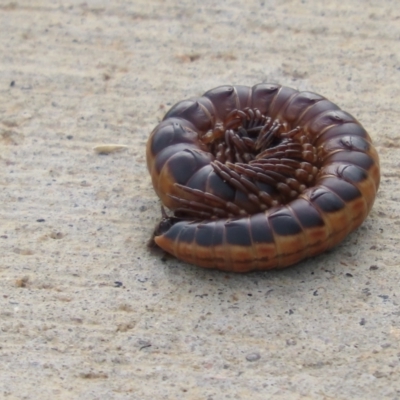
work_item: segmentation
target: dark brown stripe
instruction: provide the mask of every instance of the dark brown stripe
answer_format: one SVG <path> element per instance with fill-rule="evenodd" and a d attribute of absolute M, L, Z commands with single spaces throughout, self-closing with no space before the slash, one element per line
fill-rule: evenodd
<path fill-rule="evenodd" d="M 353 151 L 368 152 L 370 148 L 370 144 L 364 138 L 348 136 L 343 136 L 330 139 L 325 142 L 326 146 L 329 150 L 334 149 L 343 149 Z"/>
<path fill-rule="evenodd" d="M 344 150 L 336 153 L 328 157 L 324 160 L 324 164 L 336 162 L 334 163 L 341 163 L 352 164 L 360 167 L 367 171 L 368 171 L 370 167 L 374 164 L 374 159 L 367 154 L 360 152 L 352 151 L 352 152 Z"/>
<path fill-rule="evenodd" d="M 163 121 L 167 120 L 167 119 L 175 117 L 180 117 L 186 113 L 187 114 L 191 112 L 195 106 L 195 101 L 193 100 L 183 100 L 173 105 L 170 110 L 166 113 L 163 119 Z"/>
<path fill-rule="evenodd" d="M 227 201 L 233 201 L 233 200 L 235 196 L 235 190 L 224 181 L 214 172 L 212 172 L 209 176 L 207 186 L 207 190 L 211 193 Z"/>
<path fill-rule="evenodd" d="M 290 99 L 295 93 L 299 93 L 297 91 L 291 88 L 282 86 L 279 91 L 279 92 L 275 97 L 272 102 L 269 110 L 268 111 L 268 115 L 272 118 L 274 119 L 278 115 L 282 108 Z"/>
<path fill-rule="evenodd" d="M 197 225 L 195 224 L 191 224 L 186 221 L 181 221 L 181 222 L 175 225 L 174 224 L 174 228 L 180 229 L 179 238 L 179 242 L 189 243 L 193 243 L 196 233 L 196 229 Z"/>
<path fill-rule="evenodd" d="M 302 117 L 297 121 L 296 120 L 296 124 L 300 125 L 304 125 L 312 119 L 321 114 L 327 111 L 331 111 L 340 110 L 338 106 L 326 99 L 324 99 L 314 104 L 311 108 L 310 107 Z"/>
<path fill-rule="evenodd" d="M 216 244 L 213 239 L 213 233 L 215 226 L 215 222 L 212 222 L 208 223 L 198 224 L 197 229 L 195 235 L 195 242 L 200 246 L 209 247 Z"/>
<path fill-rule="evenodd" d="M 193 241 L 195 228 L 194 230 L 194 225 L 188 225 L 188 222 L 184 221 L 179 221 L 170 227 L 164 234 L 165 237 L 172 241 L 175 241 L 178 237 L 179 235 L 179 240 L 181 240 L 189 243 Z"/>
<path fill-rule="evenodd" d="M 188 149 L 180 152 L 177 156 L 172 156 L 170 160 L 168 160 L 168 167 L 171 173 L 174 178 L 176 183 L 185 185 L 195 172 L 202 168 L 210 163 L 210 155 L 206 153 L 190 150 L 192 149 Z"/>
<path fill-rule="evenodd" d="M 363 169 L 357 166 L 351 165 L 344 165 L 346 166 L 341 166 L 338 170 L 338 176 L 339 176 L 348 181 L 358 183 L 363 181 L 367 179 L 368 177 L 368 173 Z"/>
<path fill-rule="evenodd" d="M 181 122 L 176 122 L 167 121 L 160 124 L 154 132 L 152 136 L 151 149 L 151 153 L 155 156 L 166 147 L 182 143 L 193 143 L 197 142 L 197 134 L 191 130 L 187 130 L 183 128 Z"/>
<path fill-rule="evenodd" d="M 221 219 L 214 222 L 214 227 L 212 237 L 212 242 L 213 246 L 223 245 L 225 240 L 225 220 Z"/>
<path fill-rule="evenodd" d="M 249 224 L 248 218 L 243 218 L 241 219 L 229 220 L 225 223 L 226 237 L 226 242 L 231 245 L 250 246 L 252 243 L 250 235 Z"/>
<path fill-rule="evenodd" d="M 339 196 L 344 202 L 351 201 L 362 196 L 362 194 L 357 187 L 352 184 L 341 179 L 331 177 L 333 178 L 325 178 L 318 183 L 328 188 Z"/>
<path fill-rule="evenodd" d="M 189 149 L 193 149 L 193 150 L 197 149 L 197 146 L 188 144 L 189 143 L 178 143 L 180 144 L 176 144 L 173 146 L 169 146 L 163 149 L 155 158 L 155 167 L 158 174 L 159 174 L 167 161 L 172 157 L 177 156 L 182 153 L 187 151 Z"/>
<path fill-rule="evenodd" d="M 320 227 L 324 226 L 324 221 L 319 213 L 311 203 L 304 199 L 299 198 L 301 199 L 297 199 L 290 203 L 290 207 L 303 227 L 306 228 Z"/>
<path fill-rule="evenodd" d="M 315 140 L 315 145 L 317 146 L 324 143 L 331 138 L 341 136 L 347 136 L 368 138 L 368 134 L 362 126 L 355 122 L 351 122 L 349 123 L 341 124 L 329 128 L 317 137 L 317 140 Z"/>
<path fill-rule="evenodd" d="M 273 101 L 274 97 L 278 91 L 281 85 L 264 83 L 256 85 L 252 88 L 252 107 L 259 109 L 262 114 L 267 114 L 271 103 Z"/>
<path fill-rule="evenodd" d="M 345 207 L 345 203 L 336 195 L 325 188 L 319 187 L 312 192 L 310 196 L 310 201 L 315 204 L 324 212 L 330 213 L 331 212 L 337 212 Z"/>
<path fill-rule="evenodd" d="M 259 213 L 251 216 L 249 222 L 252 239 L 255 244 L 264 243 L 274 243 L 274 236 L 267 218 L 264 213 Z"/>
<path fill-rule="evenodd" d="M 326 112 L 321 114 L 320 116 L 316 117 L 310 122 L 308 130 L 312 135 L 316 135 L 327 127 L 333 125 L 338 125 L 350 122 L 356 122 L 355 118 L 350 115 L 350 114 L 339 109 L 340 110 L 335 110 Z"/>
<path fill-rule="evenodd" d="M 302 232 L 302 228 L 297 220 L 290 211 L 286 208 L 273 212 L 269 217 L 269 221 L 273 230 L 276 234 L 284 236 L 295 235 Z"/>
<path fill-rule="evenodd" d="M 294 96 L 290 101 L 284 113 L 283 118 L 290 122 L 296 121 L 305 110 L 314 104 L 324 99 L 323 97 L 315 93 L 309 92 L 300 92 Z"/>
<path fill-rule="evenodd" d="M 224 119 L 232 110 L 237 108 L 237 98 L 235 90 L 233 86 L 220 86 L 205 93 L 203 96 L 207 97 L 213 103 L 216 114 L 220 119 Z"/>
<path fill-rule="evenodd" d="M 163 121 L 170 118 L 180 118 L 190 122 L 199 130 L 204 132 L 212 128 L 214 122 L 201 106 L 198 101 L 189 100 L 185 100 L 174 105 L 168 112 L 164 118 Z"/>
<path fill-rule="evenodd" d="M 188 180 L 187 185 L 188 187 L 197 189 L 206 192 L 207 190 L 207 184 L 208 176 L 213 173 L 213 169 L 211 165 L 209 164 L 200 169 L 194 173 L 192 177 Z"/>
<path fill-rule="evenodd" d="M 237 99 L 239 103 L 238 108 L 243 110 L 244 109 L 251 106 L 251 99 L 252 91 L 250 87 L 242 85 L 235 85 L 236 95 L 237 93 Z"/>

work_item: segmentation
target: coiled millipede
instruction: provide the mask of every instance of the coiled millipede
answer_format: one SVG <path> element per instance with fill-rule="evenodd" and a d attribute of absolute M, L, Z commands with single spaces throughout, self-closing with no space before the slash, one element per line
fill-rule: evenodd
<path fill-rule="evenodd" d="M 199 98 L 182 101 L 174 105 L 152 132 L 147 144 L 147 163 L 155 190 L 164 206 L 174 212 L 169 218 L 164 211 L 162 220 L 155 229 L 153 240 L 156 245 L 179 259 L 203 267 L 238 272 L 286 267 L 331 248 L 341 241 L 364 221 L 372 207 L 379 185 L 380 175 L 378 155 L 367 132 L 356 119 L 325 98 L 315 93 L 297 90 L 276 84 L 262 83 L 252 87 L 242 86 L 221 86 L 207 92 Z"/>

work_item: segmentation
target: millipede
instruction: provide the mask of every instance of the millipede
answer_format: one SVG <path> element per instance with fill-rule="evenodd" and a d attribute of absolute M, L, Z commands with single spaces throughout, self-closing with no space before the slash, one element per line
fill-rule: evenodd
<path fill-rule="evenodd" d="M 363 223 L 373 205 L 380 182 L 379 157 L 367 132 L 355 118 L 321 95 L 308 91 L 298 91 L 292 88 L 270 83 L 261 83 L 254 86 L 221 86 L 208 91 L 200 97 L 179 102 L 172 107 L 151 133 L 146 150 L 147 164 L 155 191 L 162 203 L 162 217 L 155 229 L 152 239 L 153 244 L 183 261 L 203 267 L 235 272 L 243 272 L 287 267 L 332 248 Z M 167 214 L 163 207 L 169 208 L 171 216 Z"/>

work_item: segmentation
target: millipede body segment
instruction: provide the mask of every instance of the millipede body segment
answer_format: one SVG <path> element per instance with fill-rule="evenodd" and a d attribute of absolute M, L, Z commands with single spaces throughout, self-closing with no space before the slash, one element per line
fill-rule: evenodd
<path fill-rule="evenodd" d="M 199 266 L 237 272 L 283 268 L 320 253 L 336 245 L 364 221 L 372 207 L 379 185 L 380 175 L 378 155 L 367 132 L 355 118 L 325 98 L 315 93 L 297 90 L 276 84 L 261 83 L 252 87 L 242 86 L 221 86 L 206 92 L 202 97 L 182 101 L 174 105 L 152 132 L 147 144 L 147 163 L 155 190 L 164 206 L 173 211 L 171 217 L 164 214 L 155 230 L 153 240 L 156 245 L 180 259 Z"/>

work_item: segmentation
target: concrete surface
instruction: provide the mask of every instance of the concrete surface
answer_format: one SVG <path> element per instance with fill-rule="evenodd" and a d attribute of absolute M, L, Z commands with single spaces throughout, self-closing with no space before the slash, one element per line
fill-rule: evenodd
<path fill-rule="evenodd" d="M 0 302 L 0 399 L 400 399 L 400 260 L 399 113 L 400 85 L 400 4 L 395 1 L 340 1 L 140 0 L 92 1 L 0 0 Z M 160 215 L 159 203 L 152 189 L 145 163 L 145 143 L 151 130 L 173 103 L 222 84 L 253 84 L 263 81 L 272 81 L 321 93 L 357 117 L 371 134 L 381 155 L 382 184 L 374 209 L 363 226 L 332 251 L 284 271 L 238 275 L 203 270 L 147 250 L 146 243 Z M 128 146 L 127 150 L 105 156 L 93 152 L 94 145 L 114 143 Z"/>

